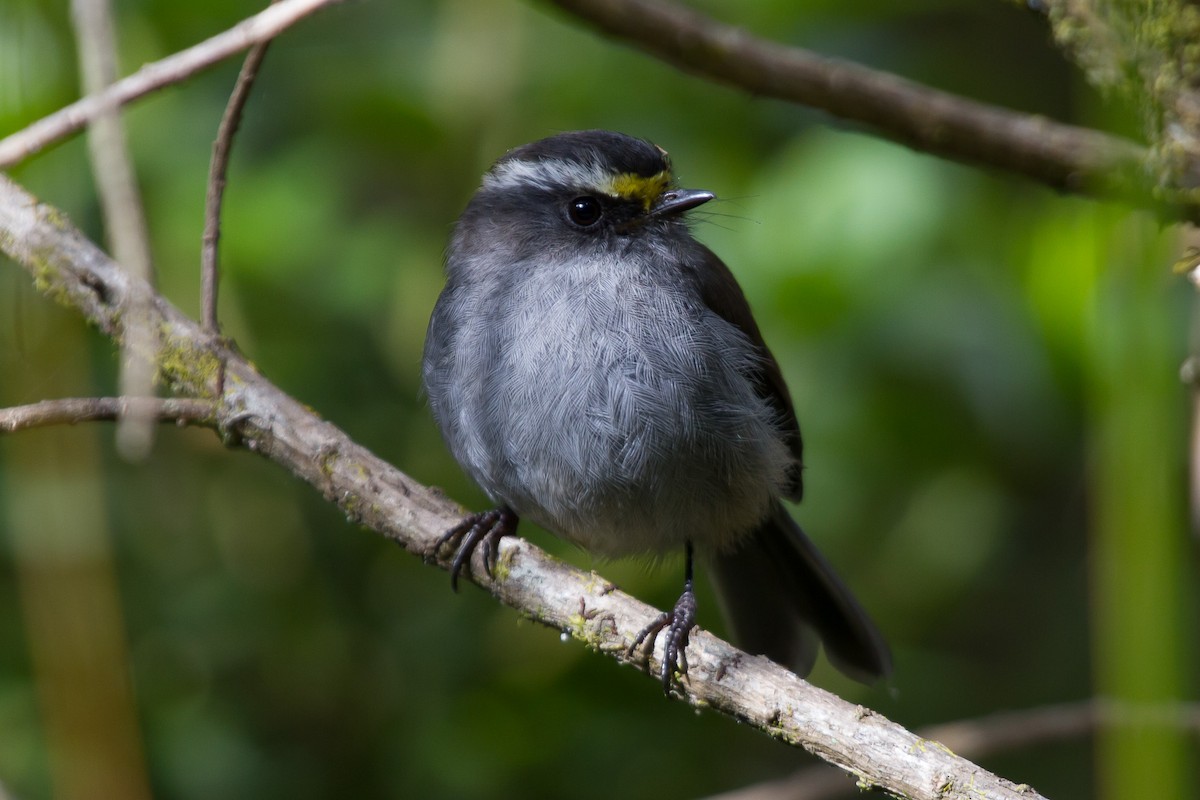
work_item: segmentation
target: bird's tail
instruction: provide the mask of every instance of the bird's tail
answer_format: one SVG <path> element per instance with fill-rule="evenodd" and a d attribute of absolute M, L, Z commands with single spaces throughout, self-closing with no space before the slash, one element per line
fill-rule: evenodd
<path fill-rule="evenodd" d="M 804 676 L 812 669 L 818 650 L 818 641 L 824 644 L 829 661 L 847 676 L 868 684 L 888 676 L 892 669 L 891 651 L 873 622 L 806 535 L 779 502 L 775 502 L 768 517 L 736 550 L 712 556 L 712 573 L 721 602 L 737 643 L 749 652 L 762 654 Z"/>

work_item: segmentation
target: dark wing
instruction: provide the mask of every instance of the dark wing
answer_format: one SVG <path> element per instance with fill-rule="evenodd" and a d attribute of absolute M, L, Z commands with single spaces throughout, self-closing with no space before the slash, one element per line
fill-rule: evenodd
<path fill-rule="evenodd" d="M 778 363 L 766 345 L 742 290 L 730 270 L 718 256 L 702 245 L 697 245 L 699 263 L 688 264 L 700 288 L 703 301 L 712 311 L 744 332 L 761 352 L 762 358 L 754 378 L 757 391 L 778 414 L 781 430 L 795 461 L 787 477 L 786 496 L 793 501 L 800 501 L 803 492 L 802 477 L 802 440 L 794 407 Z"/>

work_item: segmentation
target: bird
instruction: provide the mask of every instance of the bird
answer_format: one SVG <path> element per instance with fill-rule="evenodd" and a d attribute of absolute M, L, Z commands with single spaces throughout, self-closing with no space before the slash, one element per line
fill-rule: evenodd
<path fill-rule="evenodd" d="M 802 439 L 791 395 L 735 277 L 722 259 L 694 237 L 686 213 L 716 198 L 713 192 L 678 188 L 667 151 L 642 138 L 605 130 L 563 132 L 511 149 L 493 163 L 455 224 L 445 254 L 446 281 L 430 317 L 422 360 L 423 385 L 433 417 L 454 459 L 496 506 L 468 516 L 438 540 L 436 551 L 453 548 L 452 586 L 480 546 L 489 575 L 496 562 L 499 541 L 526 519 L 601 558 L 684 551 L 684 586 L 677 603 L 640 632 L 628 649 L 648 648 L 665 635 L 660 677 L 665 691 L 687 670 L 686 650 L 697 621 L 695 562 L 708 570 L 736 644 L 807 676 L 823 643 L 828 660 L 850 678 L 869 684 L 891 675 L 892 657 L 884 636 L 782 503 L 803 497 Z"/>

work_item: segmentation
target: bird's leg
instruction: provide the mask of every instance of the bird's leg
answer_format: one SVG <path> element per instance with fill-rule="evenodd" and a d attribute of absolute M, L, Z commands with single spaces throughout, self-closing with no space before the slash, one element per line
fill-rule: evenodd
<path fill-rule="evenodd" d="M 673 675 L 685 676 L 688 669 L 686 649 L 690 639 L 690 634 L 696 623 L 696 601 L 693 578 L 693 545 L 690 541 L 686 543 L 685 585 L 682 593 L 671 610 L 663 613 L 639 632 L 628 650 L 630 656 L 634 655 L 638 647 L 644 644 L 643 652 L 647 656 L 662 629 L 667 629 L 664 656 L 662 662 L 661 675 L 664 691 L 669 693 Z"/>
<path fill-rule="evenodd" d="M 452 588 L 457 591 L 458 578 L 465 568 L 469 569 L 470 559 L 476 548 L 482 544 L 485 548 L 483 558 L 486 573 L 491 577 L 498 558 L 499 541 L 504 536 L 515 533 L 519 520 L 517 514 L 505 505 L 497 509 L 471 514 L 441 537 L 434 545 L 433 552 L 438 554 L 448 543 L 455 546 L 455 556 L 450 568 Z"/>

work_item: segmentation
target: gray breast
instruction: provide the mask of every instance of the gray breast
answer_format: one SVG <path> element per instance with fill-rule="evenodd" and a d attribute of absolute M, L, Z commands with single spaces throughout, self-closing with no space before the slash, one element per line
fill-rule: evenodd
<path fill-rule="evenodd" d="M 725 547 L 761 519 L 780 490 L 791 457 L 780 437 L 777 421 L 748 378 L 761 357 L 743 333 L 702 305 L 698 296 L 676 281 L 665 285 L 615 259 L 604 263 L 565 263 L 555 275 L 524 272 L 518 264 L 488 285 L 450 286 L 439 300 L 431 326 L 425 366 L 426 384 L 434 414 L 456 459 L 494 500 L 593 552 L 605 555 L 665 551 L 689 539 L 700 546 Z"/>

